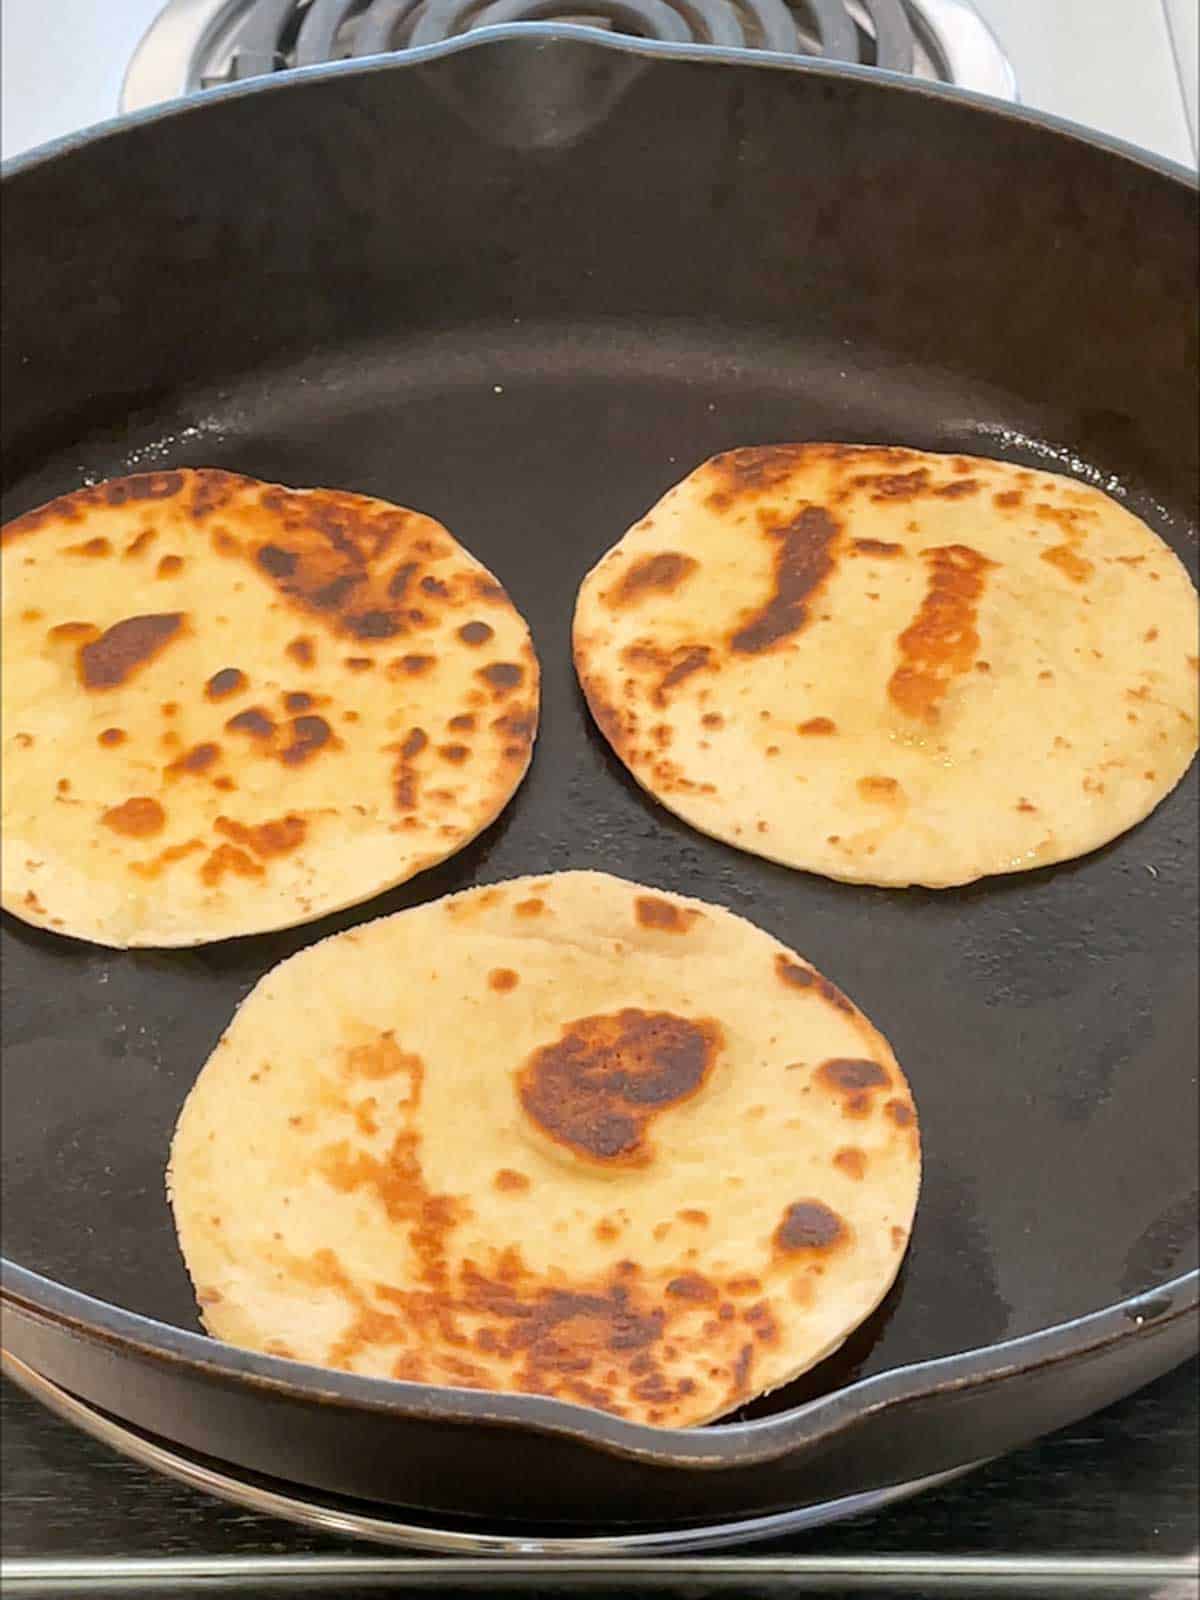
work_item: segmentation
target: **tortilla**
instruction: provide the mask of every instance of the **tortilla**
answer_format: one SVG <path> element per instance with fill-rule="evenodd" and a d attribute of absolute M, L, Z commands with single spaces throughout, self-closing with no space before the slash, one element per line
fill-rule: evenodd
<path fill-rule="evenodd" d="M 570 872 L 474 889 L 341 933 L 294 956 L 267 974 L 245 1000 L 197 1079 L 178 1120 L 167 1178 L 179 1239 L 208 1331 L 222 1340 L 310 1363 L 431 1384 L 548 1394 L 655 1424 L 698 1424 L 784 1383 L 827 1355 L 876 1307 L 895 1278 L 909 1236 L 919 1187 L 920 1145 L 913 1099 L 887 1042 L 835 986 L 766 932 L 722 909 L 594 872 Z"/>
<path fill-rule="evenodd" d="M 1077 480 L 996 461 L 872 446 L 798 444 L 736 450 L 707 461 L 674 488 L 588 573 L 579 593 L 574 625 L 575 666 L 596 722 L 634 777 L 670 810 L 705 833 L 781 863 L 849 881 L 941 888 L 1084 855 L 1137 824 L 1177 785 L 1196 751 L 1197 594 L 1186 570 L 1160 537 L 1110 496 Z"/>
<path fill-rule="evenodd" d="M 526 625 L 498 581 L 433 519 L 377 499 L 328 489 L 297 491 L 212 469 L 141 474 L 70 493 L 8 524 L 3 531 L 3 907 L 29 922 L 109 946 L 186 946 L 305 922 L 393 887 L 461 849 L 496 817 L 516 789 L 530 762 L 538 708 L 538 667 Z"/>

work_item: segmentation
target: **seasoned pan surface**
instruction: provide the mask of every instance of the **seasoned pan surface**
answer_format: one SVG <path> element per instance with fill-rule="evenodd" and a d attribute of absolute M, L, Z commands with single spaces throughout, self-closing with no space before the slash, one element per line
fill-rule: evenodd
<path fill-rule="evenodd" d="M 502 579 L 532 627 L 544 672 L 544 717 L 530 776 L 498 823 L 463 853 L 391 894 L 312 926 L 178 953 L 114 952 L 43 934 L 8 917 L 3 923 L 5 1256 L 59 1284 L 182 1330 L 199 1326 L 162 1191 L 165 1150 L 182 1099 L 237 1003 L 270 965 L 329 932 L 474 884 L 570 866 L 599 868 L 729 906 L 796 947 L 851 994 L 892 1040 L 921 1108 L 926 1173 L 912 1246 L 896 1288 L 841 1354 L 753 1409 L 772 1416 L 862 1377 L 997 1345 L 1139 1296 L 1196 1266 L 1196 769 L 1144 824 L 1084 860 L 953 891 L 887 891 L 833 883 L 733 851 L 686 828 L 637 789 L 590 722 L 569 663 L 570 610 L 581 574 L 671 483 L 709 454 L 739 444 L 822 438 L 979 453 L 1074 473 L 1116 490 L 1196 569 L 1194 397 L 1186 284 L 1190 198 L 1179 179 L 1026 123 L 845 75 L 641 59 L 619 107 L 562 147 L 483 136 L 454 107 L 470 50 L 412 70 L 335 73 L 138 125 L 17 172 L 8 183 L 7 517 L 91 478 L 182 464 L 219 466 L 282 483 L 350 488 L 420 508 L 441 520 Z M 1075 197 L 1089 182 L 1109 204 L 1104 239 L 1129 303 L 1112 303 L 1092 255 L 1102 235 Z M 1017 206 L 1038 285 L 989 215 L 1019 168 L 1028 188 Z M 572 71 L 604 76 L 625 52 L 566 40 Z M 422 161 L 434 143 L 462 184 L 440 200 Z M 897 141 L 905 153 L 908 211 L 893 207 Z M 483 69 L 515 61 L 505 41 L 474 49 Z M 76 231 L 59 244 L 54 221 L 75 203 Z M 378 1398 L 404 1411 L 412 1389 L 387 1385 Z M 810 156 L 802 173 L 782 156 L 805 136 Z M 957 269 L 936 255 L 957 234 Z M 289 162 L 267 162 L 265 129 Z"/>

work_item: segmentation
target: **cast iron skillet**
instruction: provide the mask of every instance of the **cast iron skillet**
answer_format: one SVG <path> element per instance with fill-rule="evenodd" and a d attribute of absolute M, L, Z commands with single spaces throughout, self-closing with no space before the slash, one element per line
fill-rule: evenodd
<path fill-rule="evenodd" d="M 1026 112 L 869 73 L 601 39 L 588 31 L 525 26 L 413 54 L 224 91 L 114 125 L 18 161 L 4 180 L 6 516 L 95 476 L 182 463 L 218 465 L 289 484 L 347 486 L 431 511 L 499 573 L 532 624 L 545 671 L 544 723 L 532 773 L 501 820 L 466 852 L 400 890 L 312 927 L 181 953 L 114 954 L 4 922 L 4 1297 L 9 1348 L 65 1388 L 170 1441 L 278 1478 L 427 1511 L 593 1527 L 763 1514 L 931 1474 L 1007 1449 L 1108 1402 L 1181 1360 L 1196 1343 L 1195 771 L 1143 826 L 1082 861 L 946 893 L 877 891 L 790 872 L 703 838 L 653 805 L 614 762 L 587 718 L 569 666 L 568 623 L 576 583 L 591 563 L 675 478 L 719 448 L 797 438 L 897 442 L 1058 467 L 1113 488 L 1196 564 L 1195 194 L 1182 171 Z M 541 1398 L 440 1390 L 326 1372 L 222 1346 L 201 1336 L 163 1197 L 162 1164 L 177 1107 L 235 1005 L 267 967 L 332 930 L 475 883 L 569 866 L 595 866 L 729 905 L 803 951 L 851 993 L 892 1038 L 921 1106 L 927 1169 L 913 1245 L 897 1288 L 841 1355 L 732 1423 L 694 1431 L 661 1431 Z"/>

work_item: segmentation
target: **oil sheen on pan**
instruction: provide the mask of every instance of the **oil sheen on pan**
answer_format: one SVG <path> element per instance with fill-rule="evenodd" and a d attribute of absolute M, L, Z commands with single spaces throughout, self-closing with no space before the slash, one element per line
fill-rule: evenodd
<path fill-rule="evenodd" d="M 179 1238 L 207 1330 L 222 1340 L 297 1360 L 421 1383 L 547 1394 L 657 1425 L 699 1424 L 787 1381 L 836 1349 L 877 1305 L 896 1277 L 912 1227 L 922 1162 L 916 1107 L 889 1044 L 837 986 L 763 930 L 721 908 L 593 872 L 569 872 L 481 887 L 339 933 L 271 970 L 245 1000 L 199 1077 L 177 1123 L 168 1180 Z"/>
<path fill-rule="evenodd" d="M 539 671 L 527 627 L 499 582 L 436 521 L 383 501 L 337 490 L 294 490 L 211 469 L 147 473 L 79 490 L 20 517 L 3 529 L 3 905 L 31 923 L 108 945 L 186 945 L 303 922 L 390 888 L 462 848 L 499 814 L 528 770 L 538 717 Z"/>
<path fill-rule="evenodd" d="M 1198 596 L 1180 560 L 1148 526 L 1100 490 L 1065 477 L 985 459 L 858 445 L 798 444 L 739 449 L 709 460 L 667 493 L 596 565 L 581 585 L 574 621 L 574 661 L 595 722 L 638 782 L 689 824 L 747 851 L 834 878 L 883 885 L 945 887 L 1084 855 L 1137 824 L 1179 782 L 1196 752 Z"/>

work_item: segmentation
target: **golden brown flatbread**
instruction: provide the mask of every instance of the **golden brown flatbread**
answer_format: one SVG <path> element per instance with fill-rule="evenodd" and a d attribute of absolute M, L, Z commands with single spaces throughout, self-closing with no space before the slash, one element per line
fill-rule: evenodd
<path fill-rule="evenodd" d="M 701 465 L 664 497 L 588 574 L 579 593 L 574 626 L 574 661 L 597 723 L 636 779 L 670 809 L 703 832 L 779 862 L 844 880 L 938 888 L 1081 856 L 1143 819 L 1182 777 L 1196 750 L 1197 595 L 1181 562 L 1149 527 L 1108 495 L 1074 479 L 985 459 L 870 446 L 799 444 L 735 450 Z"/>
<path fill-rule="evenodd" d="M 435 520 L 377 499 L 336 490 L 294 490 L 213 469 L 140 474 L 71 493 L 8 524 L 3 531 L 3 905 L 29 922 L 107 945 L 187 945 L 304 922 L 391 888 L 462 848 L 498 815 L 528 768 L 538 715 L 538 667 L 525 623 L 496 579 Z"/>
<path fill-rule="evenodd" d="M 243 1004 L 198 1078 L 178 1120 L 168 1178 L 178 1235 L 208 1330 L 228 1342 L 322 1365 L 434 1384 L 549 1394 L 659 1425 L 701 1423 L 789 1380 L 835 1349 L 880 1301 L 895 1278 L 910 1233 L 921 1171 L 917 1116 L 906 1081 L 885 1039 L 834 984 L 767 933 L 724 909 L 594 872 L 570 872 L 482 887 L 364 925 L 307 949 L 266 974 Z"/>

